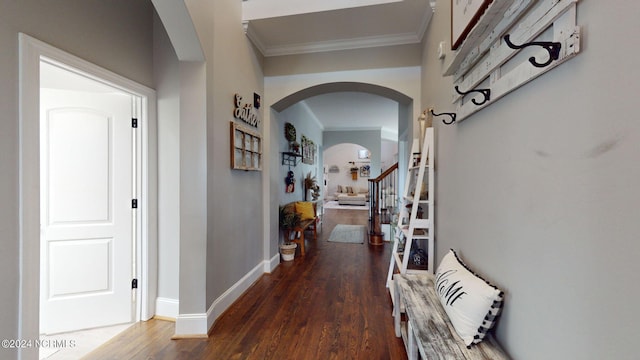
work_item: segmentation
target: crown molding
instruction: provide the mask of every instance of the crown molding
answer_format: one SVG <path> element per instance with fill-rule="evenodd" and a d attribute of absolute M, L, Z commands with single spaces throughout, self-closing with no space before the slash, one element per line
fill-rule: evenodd
<path fill-rule="evenodd" d="M 408 33 L 404 34 L 398 34 L 345 39 L 327 41 L 275 46 L 264 46 L 256 34 L 251 34 L 255 37 L 249 37 L 254 41 L 259 43 L 254 43 L 266 57 L 313 53 L 344 50 L 389 46 L 396 45 L 402 45 L 420 43 L 421 37 L 414 33 Z M 262 49 L 258 44 L 262 44 Z"/>
<path fill-rule="evenodd" d="M 250 40 L 253 44 L 260 52 L 264 56 L 266 52 L 266 47 L 258 34 L 254 31 L 252 25 L 251 27 L 250 21 L 244 21 L 243 24 L 245 34 Z"/>

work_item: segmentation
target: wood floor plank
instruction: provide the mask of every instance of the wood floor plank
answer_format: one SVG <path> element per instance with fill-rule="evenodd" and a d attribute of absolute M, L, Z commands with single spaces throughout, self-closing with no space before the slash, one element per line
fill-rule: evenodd
<path fill-rule="evenodd" d="M 153 320 L 136 324 L 87 356 L 86 359 L 316 359 L 407 359 L 403 344 L 394 334 L 391 303 L 385 284 L 391 245 L 371 246 L 367 244 L 336 243 L 326 241 L 336 224 L 367 224 L 368 211 L 327 209 L 316 241 L 306 235 L 306 254 L 303 258 L 298 252 L 294 261 L 281 263 L 272 274 L 264 274 L 226 311 L 217 320 L 208 338 L 171 340 L 176 324 L 162 320 Z"/>

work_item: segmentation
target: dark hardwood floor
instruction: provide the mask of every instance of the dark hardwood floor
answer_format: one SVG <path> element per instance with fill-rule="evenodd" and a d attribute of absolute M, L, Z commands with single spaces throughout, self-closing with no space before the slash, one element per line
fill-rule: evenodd
<path fill-rule="evenodd" d="M 87 356 L 87 359 L 383 359 L 406 359 L 406 354 L 401 340 L 394 336 L 391 301 L 385 283 L 391 245 L 373 246 L 367 244 L 352 244 L 328 242 L 329 235 L 336 224 L 367 224 L 368 211 L 327 209 L 317 241 L 307 240 L 306 256 L 301 257 L 298 250 L 294 261 L 281 263 L 272 274 L 265 274 L 223 314 L 219 317 L 207 339 L 171 339 L 174 332 L 174 323 L 157 319 L 136 324 Z"/>

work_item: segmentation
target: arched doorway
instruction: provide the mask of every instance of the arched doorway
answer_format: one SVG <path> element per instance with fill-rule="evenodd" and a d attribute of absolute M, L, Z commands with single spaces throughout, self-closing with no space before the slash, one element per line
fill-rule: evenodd
<path fill-rule="evenodd" d="M 391 87 L 363 82 L 347 81 L 339 81 L 312 85 L 284 96 L 273 103 L 264 118 L 269 125 L 269 153 L 271 160 L 268 165 L 271 175 L 266 178 L 269 183 L 264 186 L 272 191 L 265 192 L 264 204 L 276 203 L 282 164 L 279 160 L 281 149 L 280 137 L 282 130 L 280 126 L 284 120 L 281 113 L 290 107 L 312 97 L 339 92 L 355 92 L 371 94 L 395 101 L 397 105 L 397 125 L 398 159 L 406 158 L 408 139 L 412 138 L 413 128 L 412 121 L 415 110 L 413 98 Z M 343 131 L 323 130 L 322 147 L 327 148 L 338 143 L 358 143 L 371 151 L 371 176 L 379 174 L 380 170 L 381 135 L 379 130 L 368 141 L 354 141 L 354 137 L 361 137 L 364 132 L 374 132 L 377 130 L 357 130 Z M 265 239 L 265 248 L 270 250 L 270 255 L 277 253 L 277 247 L 279 235 L 277 218 L 268 204 L 265 208 L 265 227 L 265 234 L 270 234 Z M 406 172 L 401 170 L 401 174 Z"/>

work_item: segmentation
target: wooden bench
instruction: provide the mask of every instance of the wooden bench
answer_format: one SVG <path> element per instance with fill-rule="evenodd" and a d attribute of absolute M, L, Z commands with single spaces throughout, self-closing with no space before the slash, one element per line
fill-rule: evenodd
<path fill-rule="evenodd" d="M 434 286 L 434 276 L 429 274 L 395 274 L 393 280 L 394 311 L 393 311 L 396 336 L 404 339 L 408 360 L 418 359 L 418 354 L 423 359 L 443 359 L 452 360 L 469 359 L 478 360 L 482 359 L 493 360 L 509 359 L 508 355 L 499 346 L 491 334 L 487 334 L 483 341 L 468 348 L 456 332 L 440 302 Z M 406 319 L 402 319 L 403 311 Z"/>
<path fill-rule="evenodd" d="M 314 219 L 303 220 L 295 227 L 285 232 L 285 236 L 289 237 L 291 232 L 294 232 L 300 236 L 294 236 L 296 237 L 290 241 L 297 243 L 300 248 L 301 255 L 305 255 L 305 241 L 304 232 L 307 230 L 313 231 L 313 239 L 317 241 L 317 224 L 319 220 L 317 213 L 317 205 L 315 202 L 311 202 L 313 205 Z M 296 210 L 295 206 L 296 202 L 292 202 L 282 206 L 284 207 L 283 212 L 295 212 Z"/>

